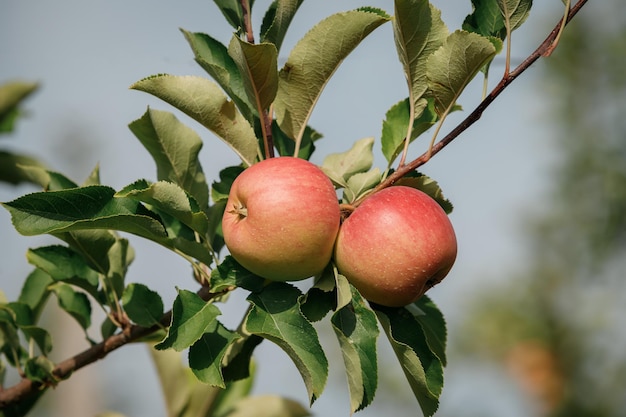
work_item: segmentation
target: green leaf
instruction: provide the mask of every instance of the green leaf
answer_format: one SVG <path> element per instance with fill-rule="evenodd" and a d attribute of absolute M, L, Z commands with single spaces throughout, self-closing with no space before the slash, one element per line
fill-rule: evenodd
<path fill-rule="evenodd" d="M 180 29 L 190 45 L 195 56 L 196 61 L 221 87 L 235 103 L 246 119 L 250 121 L 252 120 L 251 110 L 252 106 L 247 99 L 244 84 L 238 67 L 235 62 L 229 54 L 225 45 L 208 35 L 203 33 L 193 33 Z"/>
<path fill-rule="evenodd" d="M 435 304 L 428 296 L 424 295 L 418 301 L 406 308 L 410 310 L 416 309 L 412 313 L 415 318 L 421 325 L 427 340 L 428 345 L 433 353 L 441 360 L 443 366 L 446 366 L 447 358 L 445 350 L 447 336 L 446 323 L 442 313 Z"/>
<path fill-rule="evenodd" d="M 219 174 L 220 182 L 213 182 L 211 190 L 211 197 L 214 202 L 224 201 L 227 200 L 229 195 L 232 184 L 238 175 L 242 173 L 245 169 L 241 166 L 234 166 L 230 167 L 227 167 L 221 170 Z"/>
<path fill-rule="evenodd" d="M 84 330 L 88 329 L 91 323 L 91 305 L 85 293 L 75 291 L 70 285 L 59 282 L 50 286 L 50 289 L 54 292 L 57 297 L 59 306 L 76 320 Z"/>
<path fill-rule="evenodd" d="M 37 165 L 31 165 L 27 166 L 23 166 L 20 168 L 29 181 L 39 185 L 46 191 L 55 191 L 74 188 L 78 188 L 78 184 L 60 173 L 48 170 L 45 167 Z"/>
<path fill-rule="evenodd" d="M 44 271 L 56 281 L 68 282 L 86 290 L 92 295 L 97 296 L 97 291 L 100 277 L 97 271 L 93 270 L 82 256 L 66 246 L 52 245 L 28 250 L 26 256 L 29 263 Z"/>
<path fill-rule="evenodd" d="M 199 208 L 198 203 L 185 192 L 179 185 L 165 181 L 160 181 L 155 183 L 149 184 L 144 181 L 138 181 L 128 186 L 116 193 L 116 197 L 126 197 L 140 201 L 149 205 L 153 208 L 157 208 L 161 212 L 167 213 L 189 227 L 203 237 L 208 232 L 208 220 L 206 214 Z"/>
<path fill-rule="evenodd" d="M 243 15 L 243 11 L 239 0 L 213 0 L 218 7 L 230 25 L 236 30 L 241 30 L 244 26 Z"/>
<path fill-rule="evenodd" d="M 324 172 L 337 187 L 347 187 L 349 178 L 355 174 L 365 172 L 371 168 L 374 158 L 372 150 L 374 142 L 374 138 L 369 137 L 356 141 L 348 151 L 328 154 L 324 159 L 321 168 Z"/>
<path fill-rule="evenodd" d="M 215 320 L 202 336 L 190 347 L 188 355 L 189 366 L 196 377 L 201 381 L 215 387 L 225 388 L 226 387 L 222 371 L 222 361 L 229 347 L 236 339 L 240 337 L 237 333 L 232 332 Z"/>
<path fill-rule="evenodd" d="M 456 31 L 447 38 L 445 44 L 431 56 L 427 64 L 426 74 L 435 103 L 435 110 L 440 117 L 450 111 L 464 89 L 486 63 L 492 60 L 497 52 L 496 46 L 490 40 L 477 34 L 463 31 Z"/>
<path fill-rule="evenodd" d="M 422 327 L 414 315 L 407 308 L 391 308 L 376 306 L 374 310 L 386 334 L 404 372 L 408 382 L 425 416 L 430 417 L 436 412 L 439 404 L 439 398 L 443 385 L 443 366 L 440 359 L 429 347 L 428 342 Z"/>
<path fill-rule="evenodd" d="M 278 72 L 277 67 L 278 51 L 272 43 L 250 44 L 240 39 L 235 35 L 232 39 L 229 45 L 228 52 L 236 63 L 243 80 L 246 93 L 249 101 L 254 104 L 258 114 L 260 115 L 269 108 L 276 96 L 278 85 Z"/>
<path fill-rule="evenodd" d="M 375 29 L 390 19 L 384 12 L 376 9 L 358 10 L 335 14 L 321 21 L 302 38 L 291 51 L 286 63 L 279 73 L 279 85 L 274 107 L 277 122 L 282 131 L 299 144 L 313 109 L 323 89 L 340 64 L 361 41 Z"/>
<path fill-rule="evenodd" d="M 29 380 L 40 383 L 45 383 L 49 384 L 57 380 L 57 378 L 53 373 L 55 366 L 53 362 L 45 357 L 41 356 L 28 359 L 25 365 L 24 370 L 25 375 Z"/>
<path fill-rule="evenodd" d="M 453 211 L 453 206 L 451 202 L 444 197 L 442 190 L 436 181 L 425 175 L 417 172 L 413 172 L 397 181 L 395 185 L 402 185 L 417 189 L 427 194 L 437 202 L 448 215 Z"/>
<path fill-rule="evenodd" d="M 391 107 L 387 112 L 383 122 L 381 138 L 382 151 L 390 167 L 404 147 L 405 140 L 408 130 L 410 115 L 410 104 L 408 98 Z M 438 118 L 434 108 L 434 101 L 428 98 L 427 103 L 420 116 L 414 119 L 411 134 L 411 142 L 435 124 Z"/>
<path fill-rule="evenodd" d="M 145 285 L 137 283 L 132 283 L 127 286 L 121 299 L 125 311 L 129 318 L 135 323 L 144 327 L 150 327 L 159 323 L 164 313 L 164 309 L 163 302 L 158 293 L 150 289 Z"/>
<path fill-rule="evenodd" d="M 296 143 L 284 133 L 280 128 L 277 123 L 272 123 L 272 132 L 274 145 L 277 149 L 280 156 L 294 156 Z M 315 141 L 321 139 L 323 135 L 306 125 L 298 153 L 298 157 L 304 159 L 309 160 L 315 149 Z"/>
<path fill-rule="evenodd" d="M 375 313 L 368 307 L 366 303 L 356 290 L 352 290 L 353 299 L 351 303 L 337 311 L 332 317 L 331 322 L 341 348 L 349 386 L 351 413 L 361 410 L 369 405 L 373 400 L 377 387 L 378 376 L 376 346 L 379 332 Z"/>
<path fill-rule="evenodd" d="M 35 158 L 25 155 L 16 154 L 4 151 L 0 151 L 0 181 L 6 182 L 15 185 L 26 182 L 33 182 L 31 178 L 23 167 L 30 166 L 36 166 L 44 170 L 44 165 Z"/>
<path fill-rule="evenodd" d="M 244 331 L 261 336 L 273 342 L 283 349 L 291 358 L 302 376 L 309 395 L 311 405 L 317 399 L 323 390 L 328 374 L 328 363 L 315 329 L 300 310 L 298 301 L 302 293 L 298 289 L 286 283 L 270 283 L 261 293 L 251 293 L 247 299 L 251 304 L 251 308 L 244 320 Z"/>
<path fill-rule="evenodd" d="M 224 360 L 224 366 L 222 371 L 225 381 L 238 381 L 251 378 L 254 372 L 252 357 L 255 349 L 264 339 L 259 336 L 246 333 L 232 343 L 229 348 Z M 244 333 L 240 329 L 240 333 Z"/>
<path fill-rule="evenodd" d="M 375 168 L 367 172 L 354 174 L 348 179 L 347 186 L 344 191 L 343 200 L 347 203 L 352 203 L 365 193 L 373 188 L 381 182 L 382 174 L 379 168 Z"/>
<path fill-rule="evenodd" d="M 37 90 L 39 86 L 37 83 L 17 81 L 11 81 L 0 85 L 0 133 L 4 133 L 13 131 L 15 122 L 20 114 L 19 105 L 29 96 Z"/>
<path fill-rule="evenodd" d="M 33 340 L 37 345 L 39 349 L 44 356 L 48 355 L 52 350 L 52 338 L 48 331 L 40 327 L 34 326 L 21 326 L 20 329 L 24 334 L 27 340 Z"/>
<path fill-rule="evenodd" d="M 28 305 L 33 313 L 34 322 L 37 322 L 50 294 L 49 285 L 51 285 L 54 281 L 51 276 L 40 269 L 34 269 L 27 277 L 22 286 L 20 294 L 17 301 Z"/>
<path fill-rule="evenodd" d="M 178 295 L 174 302 L 172 310 L 172 321 L 167 335 L 165 339 L 154 347 L 160 350 L 171 348 L 177 351 L 182 351 L 196 342 L 213 324 L 217 316 L 221 314 L 219 310 L 215 305 L 206 302 L 195 293 L 185 290 L 178 290 Z"/>
<path fill-rule="evenodd" d="M 210 287 L 212 292 L 216 293 L 221 292 L 231 287 L 240 287 L 253 292 L 260 292 L 264 287 L 264 279 L 252 273 L 240 265 L 232 256 L 228 255 L 223 260 L 218 266 L 211 271 L 210 280 Z"/>
<path fill-rule="evenodd" d="M 274 0 L 265 15 L 261 27 L 261 42 L 268 42 L 273 43 L 278 51 L 279 51 L 290 24 L 303 0 Z"/>
<path fill-rule="evenodd" d="M 448 34 L 448 30 L 441 18 L 441 12 L 430 4 L 429 0 L 394 0 L 394 38 L 399 59 L 403 66 L 409 89 L 409 102 L 414 108 L 413 117 L 419 117 L 427 104 L 424 96 L 429 86 L 426 76 L 426 71 L 428 59 L 444 42 Z"/>
<path fill-rule="evenodd" d="M 508 19 L 510 30 L 512 31 L 520 27 L 526 20 L 530 13 L 532 5 L 532 0 L 497 0 L 500 10 L 505 21 Z"/>
<path fill-rule="evenodd" d="M 499 0 L 472 0 L 472 13 L 464 20 L 462 28 L 467 31 L 477 33 L 483 36 L 493 36 L 503 40 L 506 38 L 506 29 L 503 16 L 498 3 Z"/>
<path fill-rule="evenodd" d="M 172 113 L 148 109 L 141 118 L 129 124 L 130 129 L 153 157 L 157 167 L 157 176 L 158 180 L 174 182 L 191 195 L 203 209 L 208 205 L 208 186 L 198 156 L 202 146 L 202 141 L 195 131 L 181 123 Z"/>
<path fill-rule="evenodd" d="M 230 146 L 246 165 L 251 165 L 256 161 L 258 146 L 257 139 L 253 129 L 249 123 L 215 83 L 202 77 L 188 76 L 156 75 L 139 81 L 131 86 L 131 88 L 151 94 L 174 106 L 210 130 Z"/>

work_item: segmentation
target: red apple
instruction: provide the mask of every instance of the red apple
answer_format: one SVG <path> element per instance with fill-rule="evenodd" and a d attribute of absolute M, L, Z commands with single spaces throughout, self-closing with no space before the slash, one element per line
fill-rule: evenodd
<path fill-rule="evenodd" d="M 362 202 L 341 225 L 336 244 L 334 258 L 339 272 L 360 291 L 364 298 L 381 305 L 392 307 L 398 307 L 410 304 L 423 295 L 425 291 L 442 280 L 449 272 L 456 258 L 457 248 L 455 233 L 447 215 L 435 200 L 419 190 L 405 186 L 393 186 L 375 193 Z"/>
<path fill-rule="evenodd" d="M 340 222 L 340 210 L 336 192 L 329 178 L 315 165 L 303 159 L 291 157 L 279 157 L 268 159 L 253 165 L 240 174 L 233 182 L 223 218 L 222 226 L 225 243 L 231 254 L 240 264 L 257 275 L 273 281 L 288 281 L 305 279 L 321 272 L 330 261 Z"/>

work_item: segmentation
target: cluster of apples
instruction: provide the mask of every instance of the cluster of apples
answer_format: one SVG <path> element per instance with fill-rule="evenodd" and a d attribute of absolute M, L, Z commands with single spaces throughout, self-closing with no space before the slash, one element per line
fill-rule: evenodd
<path fill-rule="evenodd" d="M 258 276 L 274 281 L 296 281 L 320 274 L 333 258 L 338 271 L 370 302 L 391 307 L 400 307 L 414 302 L 448 274 L 456 258 L 457 246 L 454 230 L 444 210 L 428 195 L 416 189 L 405 186 L 394 186 L 386 188 L 369 196 L 342 222 L 340 208 L 334 186 L 320 168 L 304 159 L 291 157 L 278 157 L 264 160 L 248 168 L 236 178 L 232 185 L 222 223 L 225 243 L 231 254 L 240 264 Z"/>

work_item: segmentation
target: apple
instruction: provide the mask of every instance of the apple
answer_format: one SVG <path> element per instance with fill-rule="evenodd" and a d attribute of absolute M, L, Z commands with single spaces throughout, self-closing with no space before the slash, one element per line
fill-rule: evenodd
<path fill-rule="evenodd" d="M 225 244 L 232 256 L 244 267 L 255 274 L 272 281 L 292 281 L 304 279 L 320 273 L 330 261 L 340 222 L 340 209 L 335 189 L 329 178 L 314 164 L 303 159 L 292 157 L 277 157 L 267 159 L 253 165 L 242 172 L 232 184 L 222 222 Z"/>
<path fill-rule="evenodd" d="M 392 186 L 375 193 L 364 200 L 342 223 L 335 246 L 334 258 L 337 269 L 369 301 L 388 307 L 399 307 L 412 303 L 445 277 L 453 266 L 457 252 L 456 236 L 449 218 L 436 201 L 422 191 L 406 186 Z"/>

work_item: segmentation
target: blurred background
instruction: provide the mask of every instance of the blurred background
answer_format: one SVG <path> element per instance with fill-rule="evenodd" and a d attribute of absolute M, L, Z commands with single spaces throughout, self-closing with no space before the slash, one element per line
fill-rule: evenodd
<path fill-rule="evenodd" d="M 438 416 L 526 417 L 531 416 L 626 416 L 626 218 L 626 18 L 619 0 L 589 2 L 569 27 L 552 57 L 540 60 L 505 91 L 476 124 L 421 169 L 438 181 L 455 208 L 451 216 L 459 239 L 459 258 L 448 278 L 429 293 L 448 321 L 449 357 Z M 151 158 L 126 126 L 149 107 L 176 112 L 171 106 L 127 87 L 143 77 L 158 73 L 205 76 L 178 28 L 207 33 L 227 44 L 233 32 L 210 0 L 146 1 L 4 0 L 0 6 L 0 82 L 19 80 L 41 82 L 41 88 L 26 102 L 27 117 L 20 121 L 16 132 L 0 141 L 1 149 L 33 155 L 80 183 L 99 163 L 103 183 L 118 189 L 138 179 L 157 177 Z M 396 55 L 390 24 L 371 34 L 343 64 L 325 90 L 309 123 L 324 135 L 312 160 L 319 164 L 327 153 L 347 150 L 355 140 L 369 136 L 379 138 L 386 109 L 407 96 L 405 81 Z M 130 416 L 165 416 L 159 384 L 145 346 L 135 345 L 120 349 L 98 363 L 81 370 L 47 394 L 31 415 L 51 417 L 94 416 L 109 409 Z M 149 284 L 171 305 L 178 287 L 193 288 L 190 267 L 171 252 L 131 236 L 137 254 L 127 280 Z M 422 415 L 384 337 L 379 342 L 380 380 L 375 402 L 359 416 Z M 13 230 L 7 211 L 0 210 L 0 288 L 12 301 L 30 270 L 25 258 L 26 249 L 55 241 L 45 237 L 22 237 Z M 258 376 L 253 392 L 281 394 L 307 404 L 307 394 L 297 370 L 282 351 L 268 342 L 257 348 Z M 329 417 L 349 415 L 348 395 L 340 352 L 328 325 L 319 330 L 332 367 L 327 389 L 311 409 L 315 415 Z M 562 15 L 561 1 L 537 1 L 526 24 L 512 35 L 513 66 L 518 64 L 542 41 Z M 304 2 L 282 47 L 285 54 L 308 29 L 331 13 L 370 4 L 394 13 L 391 0 Z M 215 180 L 220 169 L 239 162 L 226 146 L 186 116 L 176 114 L 206 140 L 201 156 L 207 178 Z M 53 360 L 65 359 L 88 346 L 77 325 L 50 310 L 47 319 L 55 323 Z M 459 28 L 472 7 L 470 1 L 434 1 L 451 31 Z M 478 77 L 459 100 L 465 110 L 451 115 L 444 128 L 444 135 L 479 103 L 482 83 Z M 246 305 L 242 294 L 222 307 L 224 325 L 236 326 Z M 36 188 L 1 184 L 0 201 L 9 201 Z M 496 85 L 505 65 L 498 57 L 491 69 L 490 85 Z M 255 30 L 271 1 L 256 0 Z M 411 155 L 418 156 L 426 147 L 426 139 L 414 145 Z M 386 165 L 378 143 L 375 165 Z"/>

